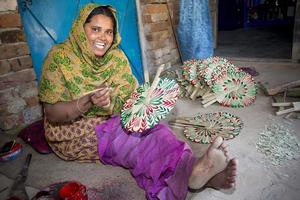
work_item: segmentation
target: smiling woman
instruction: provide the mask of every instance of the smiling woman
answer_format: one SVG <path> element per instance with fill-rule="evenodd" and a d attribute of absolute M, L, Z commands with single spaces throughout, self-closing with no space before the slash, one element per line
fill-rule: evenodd
<path fill-rule="evenodd" d="M 94 9 L 88 17 L 85 23 L 84 28 L 86 35 L 87 38 L 91 47 L 92 48 L 95 55 L 100 57 L 104 55 L 107 50 L 109 49 L 112 44 L 114 38 L 114 34 L 113 30 L 117 29 L 116 28 L 116 24 L 115 20 L 113 16 L 110 16 L 112 12 L 107 12 L 105 8 L 103 7 L 99 7 L 95 9 Z"/>
<path fill-rule="evenodd" d="M 147 199 L 176 200 L 183 200 L 187 193 L 188 185 L 195 189 L 200 188 L 205 185 L 219 188 L 231 187 L 235 184 L 236 162 L 233 158 L 228 162 L 227 148 L 222 139 L 217 137 L 205 155 L 197 161 L 188 145 L 177 139 L 166 125 L 160 124 L 142 133 L 128 133 L 121 127 L 119 114 L 124 103 L 137 86 L 137 81 L 133 75 L 127 58 L 119 46 L 121 40 L 119 35 L 116 17 L 114 9 L 108 6 L 100 6 L 96 4 L 88 4 L 81 11 L 74 23 L 68 38 L 65 42 L 54 46 L 48 54 L 44 62 L 40 85 L 40 99 L 43 103 L 45 110 L 45 136 L 49 144 L 55 153 L 64 160 L 74 160 L 82 162 L 95 162 L 100 161 L 105 164 L 120 166 L 130 170 L 138 185 L 145 190 Z"/>

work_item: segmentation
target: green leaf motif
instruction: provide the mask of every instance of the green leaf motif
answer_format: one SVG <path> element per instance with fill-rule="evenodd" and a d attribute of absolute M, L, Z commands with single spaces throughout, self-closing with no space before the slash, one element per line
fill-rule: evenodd
<path fill-rule="evenodd" d="M 64 93 L 62 93 L 61 96 L 61 98 L 65 100 L 69 100 L 70 98 Z"/>
<path fill-rule="evenodd" d="M 88 69 L 83 69 L 82 71 L 82 75 L 87 78 L 88 76 L 89 78 L 92 74 L 92 71 Z"/>
<path fill-rule="evenodd" d="M 86 41 L 86 37 L 84 32 L 81 32 L 79 35 L 79 39 L 81 43 L 82 41 L 82 43 Z"/>
<path fill-rule="evenodd" d="M 76 95 L 79 95 L 80 94 L 80 90 L 78 86 L 71 81 L 66 81 L 65 86 L 66 88 L 70 90 L 70 92 Z"/>
<path fill-rule="evenodd" d="M 82 84 L 83 80 L 80 76 L 75 76 L 74 78 L 74 82 L 77 84 Z"/>
<path fill-rule="evenodd" d="M 49 68 L 50 73 L 51 72 L 55 72 L 58 67 L 56 64 L 52 63 L 50 63 Z"/>
<path fill-rule="evenodd" d="M 52 82 L 47 79 L 42 79 L 40 89 L 41 94 L 46 94 L 47 92 L 48 91 L 52 91 L 56 89 L 54 88 L 56 88 L 54 84 L 50 83 Z"/>
<path fill-rule="evenodd" d="M 56 64 L 60 65 L 58 64 L 61 64 L 63 59 L 61 58 L 63 57 L 61 57 L 59 52 L 55 52 L 53 56 L 53 60 Z"/>

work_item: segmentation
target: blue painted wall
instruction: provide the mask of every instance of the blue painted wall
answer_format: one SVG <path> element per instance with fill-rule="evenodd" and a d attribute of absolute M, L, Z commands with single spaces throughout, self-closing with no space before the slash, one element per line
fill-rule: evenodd
<path fill-rule="evenodd" d="M 119 25 L 119 29 L 122 39 L 120 47 L 121 47 L 127 56 L 130 62 L 132 70 L 140 84 L 144 82 L 143 74 L 141 53 L 138 34 L 138 27 L 135 0 L 86 0 L 26 0 L 18 0 L 18 4 L 26 36 L 27 41 L 29 45 L 34 67 L 38 80 L 40 79 L 41 72 L 43 61 L 49 50 L 54 44 L 64 41 L 67 37 L 73 22 L 79 12 L 80 8 L 91 2 L 98 3 L 104 5 L 111 5 L 117 9 Z"/>

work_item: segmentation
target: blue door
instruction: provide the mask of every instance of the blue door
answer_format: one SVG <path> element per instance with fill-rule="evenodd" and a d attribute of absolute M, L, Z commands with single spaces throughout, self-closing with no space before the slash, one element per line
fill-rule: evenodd
<path fill-rule="evenodd" d="M 64 41 L 67 37 L 70 29 L 81 7 L 91 2 L 98 3 L 104 5 L 112 5 L 117 11 L 119 25 L 119 29 L 122 39 L 120 47 L 121 47 L 129 59 L 133 73 L 140 83 L 144 82 L 141 53 L 139 41 L 136 9 L 135 0 L 75 0 L 18 0 L 18 4 L 28 44 L 30 49 L 34 67 L 38 80 L 40 79 L 41 72 L 43 61 L 48 52 L 53 45 Z"/>

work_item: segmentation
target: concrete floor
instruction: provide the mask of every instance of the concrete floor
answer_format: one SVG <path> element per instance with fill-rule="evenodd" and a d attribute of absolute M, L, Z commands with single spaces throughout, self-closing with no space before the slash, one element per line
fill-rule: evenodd
<path fill-rule="evenodd" d="M 264 58 L 291 59 L 292 50 L 293 32 L 293 27 L 289 25 L 282 26 L 268 27 L 260 27 L 244 28 L 226 31 L 218 31 L 218 40 L 217 47 L 215 50 L 215 55 L 219 56 L 228 57 L 260 58 Z"/>
<path fill-rule="evenodd" d="M 205 199 L 208 200 L 215 200 L 220 199 L 227 200 L 275 200 L 280 199 L 291 200 L 295 200 L 299 199 L 300 192 L 300 159 L 286 162 L 283 166 L 273 166 L 264 155 L 258 152 L 255 145 L 258 140 L 258 134 L 262 132 L 267 124 L 274 123 L 280 123 L 293 130 L 300 140 L 300 120 L 285 120 L 282 116 L 278 117 L 274 115 L 275 109 L 271 107 L 271 97 L 265 96 L 260 89 L 258 95 L 254 104 L 245 108 L 238 109 L 222 107 L 216 104 L 204 109 L 198 101 L 193 101 L 180 99 L 170 115 L 169 118 L 181 116 L 192 116 L 199 112 L 203 113 L 219 111 L 226 111 L 236 115 L 242 119 L 244 124 L 241 134 L 232 140 L 226 141 L 230 146 L 231 156 L 238 158 L 239 162 L 237 184 L 236 190 L 226 191 L 219 191 L 207 189 L 200 193 L 193 194 L 189 193 L 186 199 L 195 200 Z M 67 162 L 60 159 L 53 154 L 43 155 L 37 153 L 29 146 L 18 139 L 24 146 L 24 150 L 20 157 L 13 161 L 0 163 L 0 191 L 8 186 L 8 188 L 0 193 L 0 199 L 6 199 L 9 189 L 25 160 L 27 153 L 32 153 L 33 155 L 26 184 L 26 189 L 31 197 L 38 191 L 51 184 L 64 181 L 75 180 L 80 182 L 91 188 L 96 188 L 102 196 L 103 199 L 120 200 L 141 200 L 145 199 L 143 190 L 138 187 L 128 171 L 119 167 L 114 167 L 101 164 L 87 163 Z M 286 61 L 270 61 L 266 63 L 256 59 L 235 59 L 234 63 L 240 66 L 248 66 L 255 67 L 260 74 L 259 76 L 255 77 L 255 81 L 268 82 L 272 85 L 274 85 L 299 79 L 300 75 L 300 64 L 290 63 Z M 200 156 L 208 146 L 193 143 L 185 139 L 180 130 L 176 129 L 174 132 L 178 138 L 189 143 L 195 153 Z M 0 146 L 15 136 L 10 135 L 0 134 Z M 227 56 L 233 57 L 236 55 L 232 54 Z"/>

